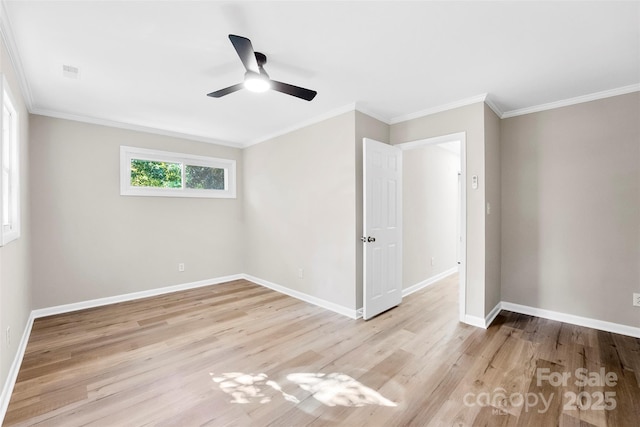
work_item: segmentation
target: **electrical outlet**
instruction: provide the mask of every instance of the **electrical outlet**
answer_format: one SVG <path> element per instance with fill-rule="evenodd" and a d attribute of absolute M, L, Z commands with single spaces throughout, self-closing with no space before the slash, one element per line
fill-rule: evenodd
<path fill-rule="evenodd" d="M 633 305 L 635 306 L 639 306 L 640 308 L 640 293 L 633 293 Z"/>
<path fill-rule="evenodd" d="M 7 327 L 6 332 L 6 345 L 8 348 L 11 344 L 11 331 L 10 327 Z"/>
<path fill-rule="evenodd" d="M 178 271 L 180 272 L 184 272 L 185 270 L 185 264 L 183 263 L 179 263 L 178 266 Z"/>

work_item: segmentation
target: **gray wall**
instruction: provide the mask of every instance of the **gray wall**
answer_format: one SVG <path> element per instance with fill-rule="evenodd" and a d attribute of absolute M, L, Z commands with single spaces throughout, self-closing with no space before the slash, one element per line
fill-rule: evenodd
<path fill-rule="evenodd" d="M 485 231 L 485 311 L 487 315 L 501 300 L 501 214 L 501 173 L 500 152 L 501 148 L 500 139 L 500 120 L 492 110 L 485 104 L 485 154 L 486 208 L 491 208 L 486 210 Z"/>
<path fill-rule="evenodd" d="M 120 129 L 34 115 L 30 122 L 31 153 L 30 164 L 32 190 L 33 268 L 33 307 L 41 308 L 146 290 L 235 274 L 243 272 L 242 235 L 242 154 L 239 149 Z M 207 199 L 119 196 L 119 148 L 124 145 L 232 159 L 237 159 L 238 199 Z M 185 272 L 178 273 L 178 262 L 185 263 Z"/>
<path fill-rule="evenodd" d="M 638 327 L 640 323 L 640 309 L 632 306 L 632 292 L 640 292 L 640 93 L 629 94 L 502 120 L 501 126 L 502 154 L 502 300 L 510 302 Z"/>
<path fill-rule="evenodd" d="M 467 220 L 467 263 L 466 314 L 483 319 L 487 313 L 485 309 L 485 193 L 486 189 L 485 180 L 485 168 L 484 103 L 474 104 L 391 125 L 390 136 L 392 145 L 460 132 L 466 132 L 467 192 L 466 200 Z M 479 186 L 477 190 L 471 190 L 471 178 L 474 174 L 479 176 Z"/>
<path fill-rule="evenodd" d="M 343 114 L 244 149 L 245 185 L 246 256 L 245 273 L 336 304 L 351 310 L 356 310 L 356 186 L 355 111 Z M 304 278 L 298 276 L 298 269 L 304 269 Z"/>
<path fill-rule="evenodd" d="M 425 145 L 402 152 L 403 154 L 403 288 L 407 288 L 457 266 L 458 208 L 459 210 L 458 175 L 460 168 L 460 155 L 436 145 Z M 435 257 L 435 264 L 431 265 L 431 257 Z"/>
<path fill-rule="evenodd" d="M 29 173 L 31 166 L 28 161 L 30 148 L 29 143 L 29 118 L 16 76 L 5 46 L 3 41 L 0 45 L 0 70 L 6 78 L 16 104 L 15 106 L 20 122 L 19 134 L 20 148 L 21 236 L 0 249 L 0 387 L 5 384 L 10 367 L 14 359 L 31 311 L 31 288 L 30 273 L 31 269 L 29 253 L 31 244 L 30 223 L 30 214 Z M 7 327 L 11 327 L 11 343 L 7 346 L 5 339 L 5 334 Z"/>

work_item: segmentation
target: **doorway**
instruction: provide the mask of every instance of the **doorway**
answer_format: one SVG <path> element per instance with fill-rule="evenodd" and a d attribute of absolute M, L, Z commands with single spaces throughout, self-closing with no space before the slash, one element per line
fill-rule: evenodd
<path fill-rule="evenodd" d="M 453 217 L 442 219 L 441 223 L 443 230 L 435 230 L 443 236 L 452 236 L 452 241 L 447 241 L 447 250 L 437 250 L 444 255 L 429 253 L 424 242 L 420 242 L 420 232 L 425 233 L 424 227 L 429 226 L 432 231 L 438 227 L 437 223 L 425 224 L 419 223 L 423 211 L 429 207 L 415 205 L 414 212 L 409 202 L 410 194 L 406 194 L 405 217 L 406 215 L 405 228 L 406 232 L 404 242 L 405 248 L 403 255 L 407 261 L 405 265 L 409 266 L 415 264 L 416 268 L 412 273 L 410 268 L 406 268 L 406 278 L 402 294 L 407 295 L 455 272 L 456 266 L 459 276 L 459 320 L 464 322 L 466 310 L 466 146 L 465 132 L 414 141 L 396 145 L 403 151 L 405 171 L 411 173 L 411 152 L 416 161 L 430 151 L 436 153 L 447 165 L 433 164 L 429 166 L 444 169 L 441 173 L 447 173 L 446 178 L 447 194 L 444 200 L 451 206 L 451 202 L 455 204 Z M 419 183 L 410 188 L 410 184 L 405 178 L 405 193 L 418 192 L 427 192 L 426 186 L 420 188 Z M 411 236 L 414 231 L 417 236 L 413 236 L 413 249 Z M 425 218 L 423 222 L 435 220 Z M 420 179 L 423 171 L 415 178 Z M 434 187 L 431 182 L 430 188 L 432 192 Z M 418 215 L 413 219 L 411 215 Z M 430 275 L 430 271 L 437 274 Z"/>

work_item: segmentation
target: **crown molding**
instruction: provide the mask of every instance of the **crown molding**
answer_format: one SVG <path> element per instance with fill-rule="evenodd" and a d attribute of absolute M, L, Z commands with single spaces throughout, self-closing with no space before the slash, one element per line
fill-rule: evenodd
<path fill-rule="evenodd" d="M 8 15 L 6 7 L 7 0 L 0 0 L 0 33 L 7 49 L 10 60 L 14 70 L 22 93 L 22 97 L 29 112 L 32 112 L 33 104 L 33 98 L 31 89 L 25 74 L 20 55 L 16 45 L 11 24 Z"/>
<path fill-rule="evenodd" d="M 530 107 L 508 111 L 502 114 L 501 118 L 508 118 L 528 114 L 554 109 L 578 104 L 592 101 L 626 94 L 640 91 L 640 83 L 626 86 L 576 97 Z"/>
<path fill-rule="evenodd" d="M 410 120 L 446 111 L 465 106 L 486 101 L 488 94 L 485 93 L 480 95 L 472 97 L 446 104 L 404 115 L 399 116 L 392 118 L 389 122 L 391 125 Z"/>
<path fill-rule="evenodd" d="M 242 144 L 214 139 L 202 136 L 182 133 L 140 125 L 98 118 L 67 113 L 35 107 L 33 107 L 30 113 L 39 115 L 85 123 L 98 125 L 135 131 L 165 136 L 179 138 L 187 140 L 237 148 L 242 148 Z"/>
<path fill-rule="evenodd" d="M 242 145 L 243 148 L 249 147 L 272 139 L 295 131 L 332 118 L 348 112 L 357 110 L 356 103 L 351 103 L 335 109 L 323 114 L 316 116 L 311 119 L 297 123 L 297 124 L 259 138 L 248 142 Z"/>
<path fill-rule="evenodd" d="M 499 107 L 494 100 L 492 95 L 488 94 L 484 102 L 487 104 L 492 111 L 496 114 L 498 118 L 502 118 L 504 114 L 504 113 Z"/>
<path fill-rule="evenodd" d="M 351 103 L 314 117 L 310 119 L 268 135 L 259 138 L 242 145 L 243 148 L 249 147 L 292 132 L 309 126 L 338 116 L 351 111 L 357 111 L 373 118 L 385 124 L 390 125 L 389 120 L 371 111 L 364 107 L 359 103 L 355 102 L 356 103 Z"/>
<path fill-rule="evenodd" d="M 480 102 L 484 102 L 501 119 L 554 109 L 640 91 L 640 84 L 636 84 L 539 105 L 503 112 L 491 95 L 487 93 L 408 114 L 398 116 L 388 119 L 370 111 L 360 103 L 351 103 L 297 124 L 268 135 L 246 142 L 236 142 L 222 141 L 202 136 L 154 128 L 141 125 L 67 113 L 35 107 L 33 99 L 32 90 L 26 77 L 19 52 L 16 45 L 14 36 L 7 10 L 7 0 L 0 0 L 0 35 L 6 46 L 26 107 L 30 113 L 93 124 L 143 132 L 238 148 L 245 148 L 329 119 L 351 111 L 358 111 L 384 123 L 390 125 L 462 107 Z"/>
<path fill-rule="evenodd" d="M 378 114 L 373 112 L 366 107 L 363 107 L 361 103 L 356 102 L 355 106 L 355 110 L 360 112 L 361 113 L 371 117 L 385 124 L 390 125 L 389 119 L 381 116 Z"/>

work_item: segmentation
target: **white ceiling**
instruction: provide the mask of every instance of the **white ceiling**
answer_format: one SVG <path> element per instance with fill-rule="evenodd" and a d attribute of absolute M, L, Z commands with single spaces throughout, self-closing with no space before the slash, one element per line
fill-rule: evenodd
<path fill-rule="evenodd" d="M 13 42 L 14 58 L 26 79 L 31 112 L 99 122 L 146 127 L 196 138 L 245 146 L 353 105 L 390 124 L 424 111 L 487 94 L 498 112 L 509 112 L 604 91 L 640 85 L 640 1 L 555 2 L 293 1 L 284 2 L 156 1 L 47 1 L 4 1 Z M 260 94 L 241 91 L 216 100 L 205 94 L 242 81 L 244 69 L 227 37 L 231 33 L 251 38 L 254 48 L 268 56 L 265 68 L 273 79 L 319 91 L 311 103 L 275 92 Z M 62 64 L 80 67 L 80 79 L 74 80 L 63 77 Z"/>

